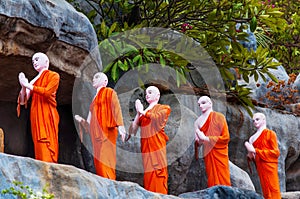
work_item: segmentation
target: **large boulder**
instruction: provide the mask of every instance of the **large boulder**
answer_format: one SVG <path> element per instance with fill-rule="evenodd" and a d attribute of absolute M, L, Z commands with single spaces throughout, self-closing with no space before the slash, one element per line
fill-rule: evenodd
<path fill-rule="evenodd" d="M 92 199 L 97 198 L 173 198 L 178 198 L 174 196 L 163 195 L 147 191 L 135 183 L 129 182 L 122 182 L 114 181 L 104 178 L 98 176 L 83 170 L 77 168 L 73 166 L 43 162 L 24 157 L 13 156 L 0 153 L 0 169 L 1 173 L 0 182 L 0 191 L 13 187 L 13 182 L 17 181 L 29 186 L 35 192 L 41 192 L 43 188 L 47 187 L 49 193 L 54 194 L 55 198 L 74 198 L 72 199 L 88 198 Z M 0 194 L 0 198 L 7 198 L 5 199 L 16 198 L 8 194 Z"/>
<path fill-rule="evenodd" d="M 70 198 L 77 199 L 86 198 L 90 199 L 99 198 L 133 198 L 146 199 L 150 198 L 161 199 L 172 199 L 181 198 L 171 195 L 166 195 L 150 192 L 135 183 L 126 181 L 121 182 L 107 179 L 77 168 L 73 166 L 52 163 L 48 163 L 24 157 L 19 157 L 0 153 L 0 171 L 2 175 L 0 177 L 0 198 L 12 199 L 16 197 L 9 194 L 2 194 L 2 190 L 9 189 L 13 187 L 18 191 L 21 187 L 13 186 L 13 182 L 20 182 L 32 189 L 34 193 L 42 192 L 45 187 L 47 192 L 54 195 L 57 198 Z M 220 195 L 225 198 L 232 198 L 232 196 L 236 196 L 243 195 L 243 199 L 260 198 L 259 195 L 252 191 L 229 187 L 225 188 L 218 186 L 206 190 L 201 194 L 203 198 L 210 198 L 211 195 Z M 199 193 L 190 193 L 183 197 L 195 195 L 199 195 Z M 24 188 L 22 192 L 27 192 Z M 246 192 L 249 195 L 245 195 Z"/>
<path fill-rule="evenodd" d="M 239 189 L 235 187 L 226 186 L 222 186 L 218 185 L 220 186 L 215 186 L 211 188 L 202 190 L 200 191 L 193 192 L 181 194 L 178 196 L 182 198 L 187 198 L 192 199 L 190 198 L 205 199 L 217 199 L 221 198 L 232 199 L 242 199 L 246 198 L 257 199 L 263 199 L 263 197 L 261 195 L 249 190 Z"/>

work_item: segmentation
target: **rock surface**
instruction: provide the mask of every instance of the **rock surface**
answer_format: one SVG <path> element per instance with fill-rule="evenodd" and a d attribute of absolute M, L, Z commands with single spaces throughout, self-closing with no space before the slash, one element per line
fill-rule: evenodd
<path fill-rule="evenodd" d="M 135 183 L 124 181 L 122 182 L 109 180 L 80 169 L 67 165 L 48 163 L 35 160 L 29 158 L 13 156 L 0 153 L 0 171 L 2 175 L 0 177 L 0 191 L 12 187 L 12 182 L 17 181 L 24 183 L 24 185 L 28 185 L 35 192 L 40 192 L 47 185 L 47 191 L 55 196 L 55 198 L 69 198 L 78 199 L 85 198 L 89 199 L 100 198 L 132 198 L 147 199 L 151 198 L 160 199 L 170 199 L 181 198 L 176 196 L 159 194 L 147 191 Z M 210 198 L 211 195 L 216 195 L 223 196 L 220 198 L 232 198 L 232 196 L 244 195 L 243 199 L 252 198 L 260 198 L 259 195 L 252 191 L 248 191 L 236 188 L 213 187 L 202 192 L 201 196 L 204 198 Z M 10 195 L 0 193 L 0 198 L 4 198 L 9 199 L 14 197 Z M 199 195 L 199 193 L 189 193 L 184 196 L 192 196 Z M 248 196 L 243 194 L 248 193 Z"/>
<path fill-rule="evenodd" d="M 252 191 L 247 190 L 239 189 L 235 187 L 223 186 L 217 186 L 210 188 L 195 192 L 189 193 L 180 194 L 179 197 L 184 198 L 189 198 L 208 199 L 224 199 L 222 198 L 231 199 L 242 199 L 246 198 L 257 199 L 263 199 L 263 197 L 259 194 L 256 193 Z"/>
<path fill-rule="evenodd" d="M 300 197 L 300 192 L 298 191 L 296 192 L 289 192 L 281 193 L 281 195 L 282 199 L 299 199 Z"/>

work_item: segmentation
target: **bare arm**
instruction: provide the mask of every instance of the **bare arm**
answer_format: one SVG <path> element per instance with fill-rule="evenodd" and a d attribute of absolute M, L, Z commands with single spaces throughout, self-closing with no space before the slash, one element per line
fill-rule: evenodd
<path fill-rule="evenodd" d="M 129 134 L 134 134 L 135 136 L 139 127 L 139 119 L 140 115 L 138 112 L 135 117 L 133 122 L 131 124 L 129 128 Z"/>

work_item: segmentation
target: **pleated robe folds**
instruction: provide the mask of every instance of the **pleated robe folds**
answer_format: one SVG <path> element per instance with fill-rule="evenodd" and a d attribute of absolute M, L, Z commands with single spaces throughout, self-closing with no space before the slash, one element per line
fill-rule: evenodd
<path fill-rule="evenodd" d="M 152 109 L 147 111 L 145 115 L 140 117 L 139 121 L 139 125 L 141 129 L 141 148 L 143 164 L 144 172 L 144 189 L 154 192 L 166 194 L 168 193 L 168 178 L 167 163 L 166 144 L 169 138 L 165 133 L 164 129 L 171 111 L 170 107 L 167 105 L 156 104 Z"/>
<path fill-rule="evenodd" d="M 263 195 L 265 199 L 281 199 L 279 180 L 278 173 L 278 158 L 280 153 L 277 142 L 277 137 L 274 131 L 268 129 L 264 129 L 260 136 L 252 143 L 256 151 L 255 160 L 257 171 L 260 179 L 260 183 L 262 188 Z"/>
<path fill-rule="evenodd" d="M 216 112 L 211 112 L 209 116 L 206 121 L 200 129 L 209 138 L 209 142 L 204 142 L 204 159 L 206 170 L 207 177 L 208 179 L 207 186 L 210 187 L 217 185 L 224 185 L 231 186 L 230 179 L 229 161 L 228 154 L 228 145 L 230 137 L 226 120 L 223 114 Z"/>
<path fill-rule="evenodd" d="M 57 162 L 58 160 L 59 145 L 58 142 L 58 132 L 59 116 L 58 112 L 56 108 L 57 104 L 56 99 L 56 94 L 59 84 L 59 80 L 60 78 L 58 73 L 49 70 L 45 70 L 41 75 L 35 82 L 31 93 L 32 97 L 30 115 L 32 137 L 34 145 L 35 159 L 44 161 L 49 162 Z"/>
<path fill-rule="evenodd" d="M 119 102 L 118 97 L 115 91 L 108 87 L 102 87 L 98 92 L 90 106 L 91 117 L 90 126 L 90 133 L 93 147 L 94 161 L 97 176 L 98 175 L 110 179 L 116 180 L 116 174 L 115 170 L 116 166 L 116 144 L 118 133 L 118 126 L 123 126 L 123 119 L 121 109 Z"/>

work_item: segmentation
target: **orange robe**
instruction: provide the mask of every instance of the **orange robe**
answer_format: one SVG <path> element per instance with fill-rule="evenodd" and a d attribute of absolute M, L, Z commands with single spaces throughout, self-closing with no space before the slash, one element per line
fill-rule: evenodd
<path fill-rule="evenodd" d="M 149 191 L 161 193 L 166 194 L 168 193 L 168 178 L 167 163 L 166 148 L 166 144 L 169 138 L 164 132 L 164 128 L 166 124 L 171 111 L 170 107 L 167 105 L 163 105 L 157 104 L 144 115 L 139 118 L 139 125 L 141 128 L 141 149 L 143 162 L 144 174 L 144 188 Z"/>
<path fill-rule="evenodd" d="M 279 180 L 278 173 L 278 158 L 280 153 L 277 142 L 277 137 L 275 132 L 269 129 L 265 129 L 258 138 L 257 138 L 253 144 L 256 152 L 255 159 L 256 166 L 260 181 L 264 198 L 267 199 L 281 199 Z"/>
<path fill-rule="evenodd" d="M 98 92 L 96 96 L 90 106 L 91 117 L 90 126 L 90 131 L 93 148 L 94 156 L 94 162 L 97 175 L 110 179 L 116 180 L 115 166 L 116 168 L 116 144 L 118 133 L 118 126 L 123 126 L 123 121 L 121 109 L 118 98 L 116 93 L 113 89 L 106 87 L 102 87 Z"/>
<path fill-rule="evenodd" d="M 44 161 L 49 162 L 58 162 L 58 152 L 59 148 L 58 141 L 58 133 L 59 115 L 56 108 L 57 104 L 56 99 L 56 94 L 59 84 L 59 80 L 60 78 L 58 73 L 49 70 L 45 70 L 33 85 L 33 90 L 31 91 L 32 97 L 31 107 L 30 114 L 31 127 L 33 143 L 34 143 L 35 159 Z"/>
<path fill-rule="evenodd" d="M 209 188 L 216 185 L 226 185 L 231 186 L 230 179 L 229 161 L 228 154 L 228 145 L 230 137 L 226 120 L 223 114 L 216 112 L 211 112 L 209 116 L 204 124 L 200 129 L 209 138 L 209 142 L 204 142 L 204 159 L 206 170 L 208 180 L 207 184 Z"/>

